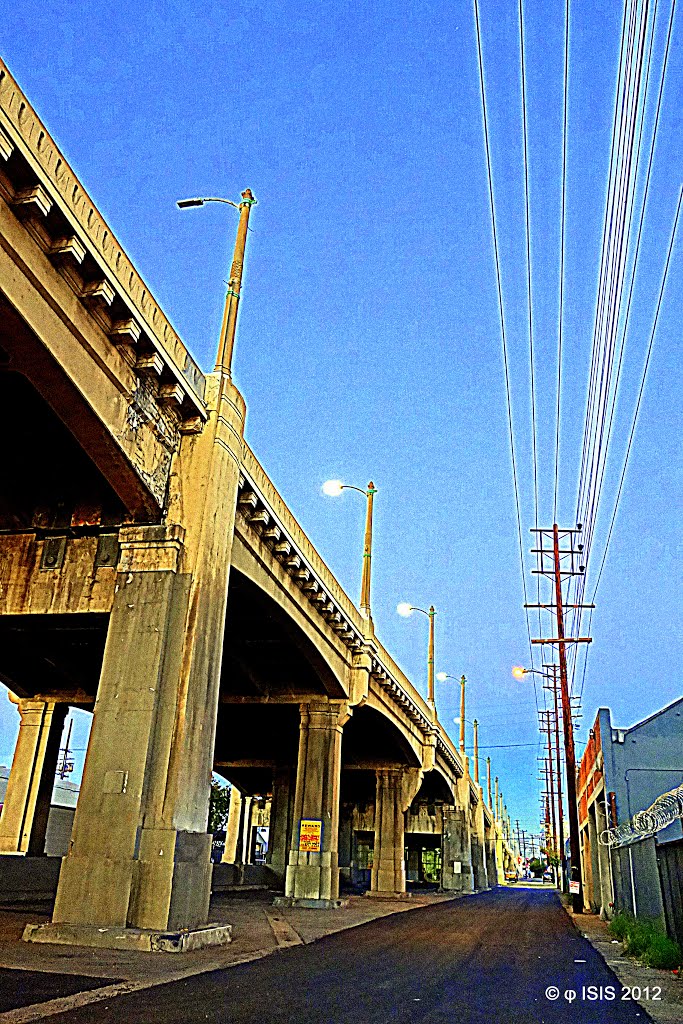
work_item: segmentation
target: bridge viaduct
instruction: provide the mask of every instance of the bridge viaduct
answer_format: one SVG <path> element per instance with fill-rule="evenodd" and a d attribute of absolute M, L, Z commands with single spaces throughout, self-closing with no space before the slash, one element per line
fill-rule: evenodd
<path fill-rule="evenodd" d="M 41 855 L 63 721 L 70 705 L 95 712 L 68 855 L 62 862 L 52 922 L 34 937 L 47 940 L 139 945 L 145 936 L 184 929 L 205 937 L 212 871 L 207 823 L 211 773 L 214 768 L 245 796 L 272 794 L 269 863 L 287 898 L 314 906 L 335 906 L 341 878 L 350 877 L 361 834 L 371 852 L 370 895 L 406 892 L 406 830 L 429 834 L 442 852 L 441 886 L 466 892 L 498 883 L 512 858 L 499 817 L 436 717 L 375 636 L 372 622 L 352 604 L 294 518 L 244 439 L 245 404 L 221 358 L 213 374 L 200 371 L 5 66 L 0 63 L 0 397 L 10 428 L 0 487 L 0 674 L 19 710 L 21 724 L 0 825 L 0 854 Z M 322 822 L 320 849 L 302 849 L 300 821 Z"/>

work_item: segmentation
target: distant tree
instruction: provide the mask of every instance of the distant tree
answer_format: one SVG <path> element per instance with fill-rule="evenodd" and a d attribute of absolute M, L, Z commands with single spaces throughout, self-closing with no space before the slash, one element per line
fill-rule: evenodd
<path fill-rule="evenodd" d="M 227 784 L 223 785 L 214 777 L 212 777 L 209 813 L 208 831 L 213 834 L 225 828 L 228 818 L 231 787 Z"/>
<path fill-rule="evenodd" d="M 530 861 L 529 867 L 534 877 L 539 877 L 543 874 L 544 868 L 544 864 L 537 858 L 535 858 Z"/>

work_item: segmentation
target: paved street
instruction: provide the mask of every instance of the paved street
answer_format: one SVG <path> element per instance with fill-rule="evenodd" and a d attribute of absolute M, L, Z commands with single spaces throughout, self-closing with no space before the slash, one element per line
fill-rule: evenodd
<path fill-rule="evenodd" d="M 52 1024 L 121 1024 L 176 1024 L 207 1021 L 223 1024 L 363 1024 L 417 1021 L 432 1024 L 529 1024 L 539 1022 L 646 1022 L 648 1017 L 636 1003 L 620 1001 L 620 984 L 588 942 L 577 934 L 553 892 L 521 889 L 499 890 L 390 917 L 315 942 L 285 950 L 258 961 L 173 982 L 51 1017 Z M 592 1002 L 581 999 L 582 986 L 613 986 L 617 1000 Z M 578 993 L 575 1002 L 550 1001 L 544 993 L 549 986 Z"/>

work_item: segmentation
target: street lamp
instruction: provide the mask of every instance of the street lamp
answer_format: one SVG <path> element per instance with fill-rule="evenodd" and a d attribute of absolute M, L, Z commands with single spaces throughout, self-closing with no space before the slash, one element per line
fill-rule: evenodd
<path fill-rule="evenodd" d="M 218 202 L 233 206 L 240 212 L 237 234 L 227 291 L 216 364 L 213 371 L 230 378 L 242 277 L 249 217 L 251 208 L 257 202 L 249 188 L 241 193 L 242 200 L 239 204 L 220 197 L 191 198 L 177 201 L 176 205 L 181 209 L 203 205 L 209 202 Z"/>
<path fill-rule="evenodd" d="M 343 490 L 348 489 L 364 494 L 367 500 L 361 587 L 360 608 L 362 616 L 372 625 L 372 620 L 370 602 L 371 574 L 372 546 L 372 527 L 373 505 L 374 496 L 377 491 L 372 481 L 369 482 L 366 489 L 343 483 L 339 480 L 328 480 L 322 486 L 323 493 L 332 497 L 340 496 Z"/>
<path fill-rule="evenodd" d="M 460 725 L 460 732 L 461 740 L 460 747 L 461 753 L 465 754 L 464 727 L 465 723 L 472 725 L 473 729 L 473 747 L 474 769 L 474 780 L 477 785 L 479 784 L 479 766 L 478 743 L 478 726 L 479 724 L 477 719 L 471 720 L 460 717 L 454 718 L 454 723 Z"/>
<path fill-rule="evenodd" d="M 431 707 L 435 710 L 434 688 L 434 620 L 436 613 L 434 606 L 432 604 L 428 611 L 403 601 L 397 605 L 397 610 L 398 614 L 404 617 L 410 617 L 415 610 L 429 617 L 428 667 L 428 701 Z"/>
<path fill-rule="evenodd" d="M 465 694 L 466 678 L 463 674 L 459 680 L 461 689 L 460 700 L 460 718 L 455 720 L 460 722 L 459 750 L 463 755 L 465 751 L 465 732 L 464 728 L 465 720 Z M 449 679 L 457 678 L 446 673 L 442 672 L 437 675 L 437 679 L 443 682 Z"/>

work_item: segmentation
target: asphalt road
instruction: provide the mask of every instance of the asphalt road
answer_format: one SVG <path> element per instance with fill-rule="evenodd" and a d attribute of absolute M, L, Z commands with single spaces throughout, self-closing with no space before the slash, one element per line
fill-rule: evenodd
<path fill-rule="evenodd" d="M 213 1024 L 446 1024 L 578 1024 L 623 1024 L 644 1024 L 650 1019 L 637 1003 L 621 1000 L 621 985 L 589 943 L 578 935 L 553 892 L 519 889 L 500 889 L 465 899 L 394 915 L 329 937 L 312 944 L 288 949 L 254 962 L 168 984 L 48 1018 L 51 1024 L 186 1024 L 209 1021 Z M 583 986 L 610 987 L 617 998 L 589 1001 Z M 545 996 L 548 986 L 556 986 L 561 996 L 554 1001 Z M 569 989 L 577 995 L 570 1003 L 563 996 Z"/>

